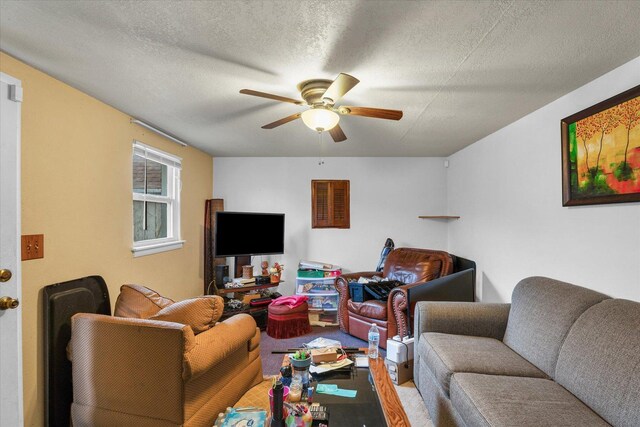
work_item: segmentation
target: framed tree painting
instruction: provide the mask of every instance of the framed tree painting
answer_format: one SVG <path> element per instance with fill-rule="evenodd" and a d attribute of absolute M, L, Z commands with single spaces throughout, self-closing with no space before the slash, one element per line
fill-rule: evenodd
<path fill-rule="evenodd" d="M 563 119 L 561 123 L 562 141 L 563 189 L 563 206 L 583 205 L 628 202 L 640 202 L 640 85 L 622 93 Z"/>

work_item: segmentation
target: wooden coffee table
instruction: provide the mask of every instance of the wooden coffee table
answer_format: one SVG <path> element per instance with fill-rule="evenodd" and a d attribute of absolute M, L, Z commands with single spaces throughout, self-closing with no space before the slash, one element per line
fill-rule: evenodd
<path fill-rule="evenodd" d="M 330 425 L 344 425 L 355 426 L 366 425 L 366 427 L 384 426 L 393 427 L 410 427 L 410 423 L 386 369 L 383 359 L 379 357 L 375 359 L 369 359 L 369 368 L 352 368 L 351 374 L 347 376 L 329 373 L 318 377 L 321 383 L 337 383 L 340 388 L 355 389 L 358 393 L 355 399 L 315 393 L 313 401 L 329 408 Z M 289 365 L 289 359 L 286 355 L 283 360 L 283 365 Z"/>
<path fill-rule="evenodd" d="M 375 386 L 383 411 L 387 425 L 395 427 L 409 427 L 411 426 L 397 393 L 394 385 L 387 371 L 383 360 L 379 357 L 376 359 L 369 359 L 369 369 L 373 378 Z"/>

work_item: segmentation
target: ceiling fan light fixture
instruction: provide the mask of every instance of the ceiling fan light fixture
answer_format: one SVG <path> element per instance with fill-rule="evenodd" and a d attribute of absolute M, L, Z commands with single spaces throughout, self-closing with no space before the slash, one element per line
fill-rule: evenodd
<path fill-rule="evenodd" d="M 326 108 L 312 108 L 301 113 L 301 117 L 305 125 L 311 129 L 318 132 L 327 131 L 335 127 L 339 122 L 340 118 L 338 114 Z"/>

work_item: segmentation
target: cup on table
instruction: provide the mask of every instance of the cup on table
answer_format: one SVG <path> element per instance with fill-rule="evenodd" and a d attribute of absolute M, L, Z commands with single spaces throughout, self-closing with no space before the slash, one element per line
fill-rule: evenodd
<path fill-rule="evenodd" d="M 273 412 L 273 389 L 269 388 L 268 394 L 269 398 L 270 410 L 272 414 Z M 284 402 L 288 401 L 288 397 L 290 392 L 290 388 L 286 386 L 283 386 L 283 402 Z"/>
<path fill-rule="evenodd" d="M 300 375 L 295 375 L 291 381 L 289 397 L 289 401 L 293 403 L 301 400 L 303 385 L 302 379 L 301 379 Z"/>

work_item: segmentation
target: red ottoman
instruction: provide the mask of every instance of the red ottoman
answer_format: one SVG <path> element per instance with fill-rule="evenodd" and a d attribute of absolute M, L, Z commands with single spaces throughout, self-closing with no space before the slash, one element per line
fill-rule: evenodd
<path fill-rule="evenodd" d="M 290 308 L 286 305 L 278 305 L 270 304 L 268 308 L 267 333 L 270 337 L 280 339 L 296 337 L 311 332 L 311 328 L 308 315 L 308 304 L 305 302 L 294 308 Z"/>

